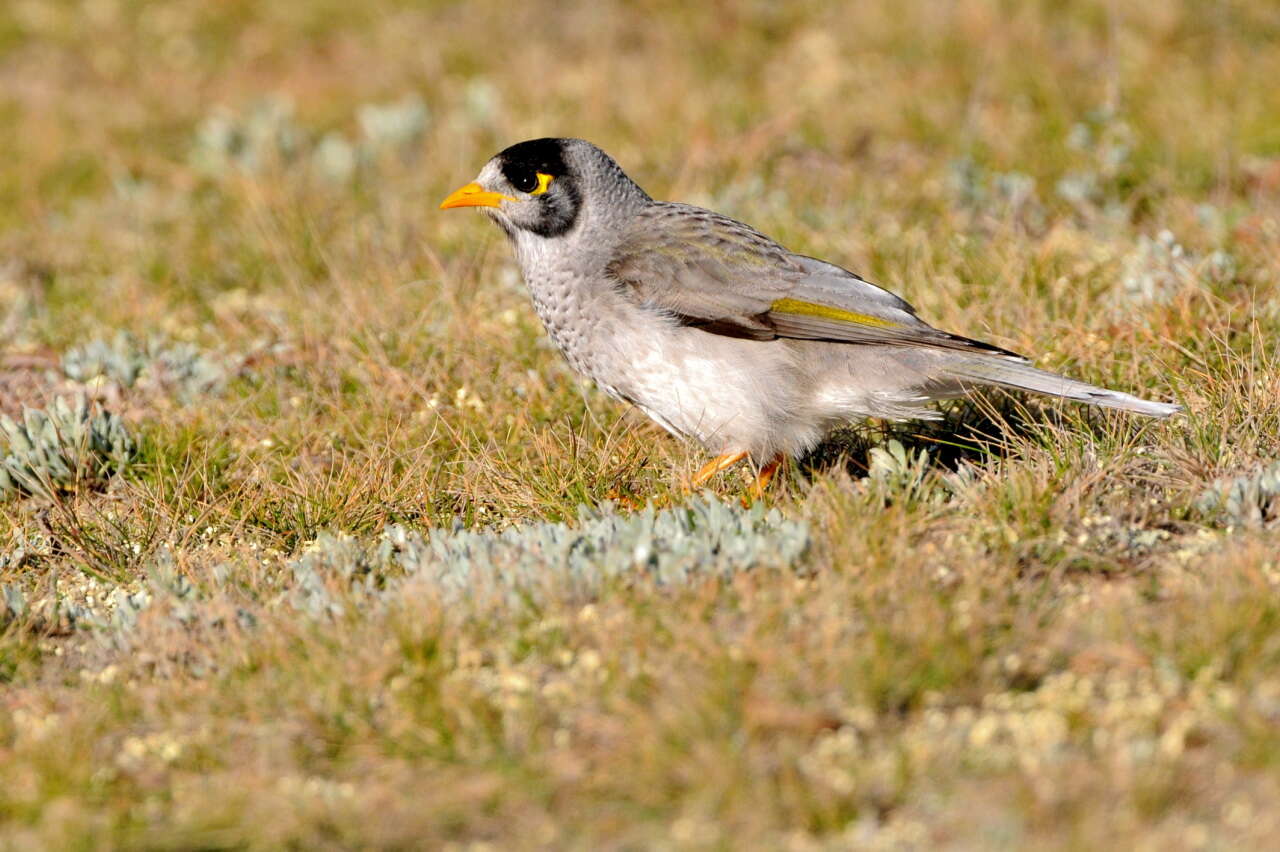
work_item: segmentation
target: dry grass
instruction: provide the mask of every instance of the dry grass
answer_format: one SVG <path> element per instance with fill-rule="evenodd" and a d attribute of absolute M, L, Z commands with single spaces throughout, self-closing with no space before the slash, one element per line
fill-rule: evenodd
<path fill-rule="evenodd" d="M 0 579 L 29 603 L 0 623 L 0 844 L 14 848 L 639 847 L 685 848 L 1264 847 L 1280 828 L 1280 571 L 1275 527 L 1196 511 L 1194 501 L 1218 476 L 1246 474 L 1280 457 L 1280 87 L 1280 12 L 1266 1 L 1180 2 L 786 4 L 301 2 L 14 2 L 0 8 L 0 139 L 0 413 L 68 391 L 93 391 L 140 435 L 141 456 L 108 490 L 0 504 Z M 546 344 L 498 232 L 474 216 L 436 213 L 435 204 L 506 143 L 545 134 L 586 136 L 611 152 L 654 196 L 701 202 L 745 219 L 800 251 L 843 263 L 907 297 L 934 324 L 1026 353 L 1081 378 L 1187 406 L 1186 416 L 1164 424 L 998 397 L 954 410 L 946 426 L 867 429 L 842 436 L 791 470 L 770 502 L 809 525 L 814 543 L 802 564 L 678 586 L 616 581 L 589 595 L 552 578 L 538 600 L 515 606 L 487 594 L 459 603 L 413 581 L 369 604 L 332 580 L 337 610 L 316 618 L 291 605 L 291 559 L 324 530 L 374 538 L 388 525 L 485 527 L 568 518 L 611 497 L 681 503 L 680 481 L 702 458 L 576 380 Z M 223 392 L 185 398 L 163 383 L 76 385 L 58 371 L 60 353 L 122 329 L 227 354 L 242 364 Z M 269 98 L 293 107 L 252 170 L 202 160 L 196 140 L 218 114 L 246 120 Z M 326 133 L 358 140 L 360 108 L 417 95 L 429 113 L 421 134 L 377 148 L 344 177 Z M 870 449 L 894 440 L 930 455 L 907 470 L 866 479 Z M 128 627 L 75 624 L 57 598 L 123 619 L 141 592 L 153 600 Z M 731 499 L 745 484 L 732 475 L 716 484 Z M 1159 253 L 1167 229 L 1182 254 Z"/>

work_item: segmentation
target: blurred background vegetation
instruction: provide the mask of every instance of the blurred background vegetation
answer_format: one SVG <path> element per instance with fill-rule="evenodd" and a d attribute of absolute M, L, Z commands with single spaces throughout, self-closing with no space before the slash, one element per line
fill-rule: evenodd
<path fill-rule="evenodd" d="M 0 411 L 19 419 L 0 431 L 0 614 L 0 844 L 15 848 L 356 846 L 765 848 L 1051 847 L 1265 848 L 1280 826 L 1278 533 L 1280 161 L 1280 4 L 1264 1 L 543 2 L 7 0 L 0 8 Z M 606 502 L 687 504 L 679 485 L 701 456 L 580 383 L 548 347 L 499 233 L 479 217 L 435 210 L 440 199 L 513 141 L 544 135 L 582 136 L 605 148 L 653 196 L 707 205 L 901 293 L 933 324 L 1033 355 L 1048 368 L 1187 407 L 1186 416 L 1159 426 L 1023 400 L 952 410 L 942 427 L 874 427 L 841 437 L 787 476 L 764 514 L 633 515 Z M 480 547 L 462 533 L 543 522 L 536 535 L 571 549 L 589 527 L 603 564 L 628 566 L 653 530 L 689 529 L 696 546 L 642 552 L 681 580 L 583 576 L 570 558 L 528 557 L 528 537 L 489 553 L 511 576 L 542 576 L 536 593 L 446 594 L 413 572 Z M 743 483 L 729 476 L 716 484 L 734 506 Z"/>

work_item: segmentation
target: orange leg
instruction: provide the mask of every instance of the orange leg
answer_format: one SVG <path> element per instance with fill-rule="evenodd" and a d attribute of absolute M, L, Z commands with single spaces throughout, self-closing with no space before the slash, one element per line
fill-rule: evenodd
<path fill-rule="evenodd" d="M 758 473 L 751 488 L 752 495 L 757 499 L 761 499 L 766 489 L 774 477 L 784 460 L 784 456 L 780 454 L 763 467 Z"/>
<path fill-rule="evenodd" d="M 703 466 L 695 475 L 690 484 L 690 490 L 699 488 L 717 474 L 731 467 L 746 458 L 748 454 L 744 451 L 729 453 L 718 456 Z"/>

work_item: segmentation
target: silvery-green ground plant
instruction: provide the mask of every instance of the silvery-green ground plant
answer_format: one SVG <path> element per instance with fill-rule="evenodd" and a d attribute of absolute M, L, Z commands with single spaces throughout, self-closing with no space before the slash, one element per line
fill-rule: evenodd
<path fill-rule="evenodd" d="M 258 99 L 239 110 L 218 106 L 202 122 L 191 147 L 190 162 L 206 174 L 216 178 L 259 174 L 271 169 L 283 170 L 301 162 L 316 175 L 335 184 L 343 184 L 362 170 L 367 170 L 388 154 L 405 161 L 415 160 L 431 115 L 423 99 L 413 92 L 394 101 L 363 103 L 354 111 L 358 132 L 354 141 L 340 129 L 320 133 L 297 122 L 293 100 L 280 94 Z"/>
<path fill-rule="evenodd" d="M 658 509 L 651 505 L 633 513 L 619 514 L 609 503 L 598 509 L 580 506 L 576 523 L 521 524 L 502 530 L 435 529 L 420 533 L 397 525 L 389 527 L 377 541 L 361 542 L 349 536 L 326 534 L 317 538 L 293 564 L 301 608 L 318 613 L 332 605 L 324 578 L 338 575 L 369 594 L 383 594 L 390 577 L 429 585 L 449 601 L 495 596 L 512 604 L 543 597 L 547 586 L 585 599 L 597 594 L 610 581 L 651 581 L 661 586 L 683 585 L 699 579 L 730 579 L 739 572 L 762 568 L 796 568 L 809 543 L 808 527 L 758 503 L 747 509 L 715 498 L 698 497 L 679 507 Z"/>
<path fill-rule="evenodd" d="M 309 617 L 326 618 L 393 604 L 412 590 L 425 590 L 454 606 L 481 599 L 495 603 L 515 619 L 527 610 L 567 599 L 584 603 L 597 598 L 610 583 L 646 584 L 672 590 L 705 580 L 730 580 L 740 573 L 772 569 L 806 575 L 804 559 L 811 538 L 808 527 L 758 503 L 750 507 L 701 495 L 684 506 L 620 514 L 611 503 L 597 508 L 581 507 L 574 523 L 523 524 L 503 530 L 440 528 L 417 531 L 394 524 L 378 536 L 364 539 L 342 533 L 324 532 L 290 560 L 267 606 L 285 605 Z M 169 602 L 164 618 L 211 618 L 210 596 L 225 591 L 216 580 L 226 569 L 215 571 L 215 583 L 203 594 L 178 568 L 172 550 L 162 549 L 148 563 L 145 585 L 113 591 L 92 576 L 46 605 L 42 618 L 81 629 L 130 633 L 155 600 Z M 15 617 L 28 611 L 27 597 L 18 586 L 4 585 L 4 599 Z M 18 567 L 28 557 L 25 546 L 0 555 L 0 567 Z M 253 620 L 251 609 L 242 609 L 237 619 Z"/>
<path fill-rule="evenodd" d="M 92 409 L 83 396 L 70 400 L 59 396 L 46 410 L 26 408 L 18 419 L 0 415 L 0 498 L 10 498 L 25 494 L 52 499 L 63 492 L 100 485 L 128 464 L 136 451 L 136 442 L 120 418 L 112 413 Z"/>
<path fill-rule="evenodd" d="M 234 373 L 230 359 L 208 354 L 194 344 L 186 342 L 170 342 L 157 338 L 144 342 L 125 332 L 119 332 L 110 341 L 98 339 L 70 348 L 62 357 L 62 370 L 68 378 L 83 383 L 102 378 L 129 389 L 141 382 L 175 389 L 179 396 L 187 400 L 222 389 Z"/>
<path fill-rule="evenodd" d="M 1219 283 L 1231 280 L 1234 275 L 1234 263 L 1230 255 L 1219 249 L 1202 259 L 1187 251 L 1168 229 L 1160 231 L 1154 238 L 1142 235 L 1130 253 L 1123 260 L 1119 291 L 1126 306 L 1136 302 L 1156 300 L 1166 301 L 1174 297 L 1179 289 L 1199 286 L 1202 281 Z"/>
<path fill-rule="evenodd" d="M 1280 461 L 1263 466 L 1254 471 L 1236 476 L 1217 479 L 1196 498 L 1195 507 L 1206 517 L 1235 525 L 1254 526 L 1275 521 L 1280 514 Z"/>

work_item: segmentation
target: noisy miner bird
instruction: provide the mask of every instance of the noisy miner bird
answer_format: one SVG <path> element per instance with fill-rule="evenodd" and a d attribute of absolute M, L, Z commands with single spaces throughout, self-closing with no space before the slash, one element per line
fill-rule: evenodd
<path fill-rule="evenodd" d="M 746 458 L 756 467 L 755 492 L 762 492 L 782 461 L 811 449 L 832 429 L 857 418 L 938 419 L 931 402 L 962 396 L 980 385 L 1022 390 L 1161 418 L 1181 408 L 1080 382 L 1033 367 L 1026 358 L 995 346 L 935 329 L 921 320 L 908 302 L 836 265 L 792 252 L 745 224 L 706 209 L 652 199 L 604 151 L 579 138 L 542 138 L 514 144 L 489 160 L 475 180 L 446 197 L 440 208 L 479 207 L 509 236 L 536 310 L 548 333 L 574 369 L 594 380 L 609 395 L 632 403 L 674 435 L 695 439 L 716 457 L 694 475 L 694 488 Z"/>

